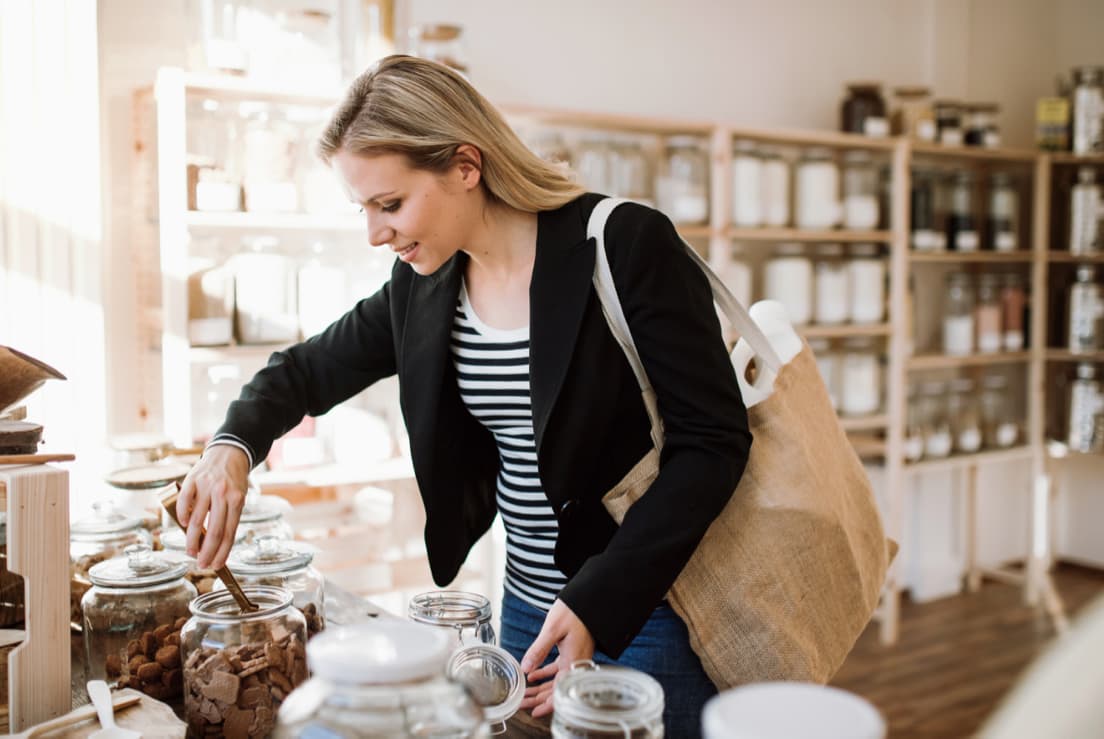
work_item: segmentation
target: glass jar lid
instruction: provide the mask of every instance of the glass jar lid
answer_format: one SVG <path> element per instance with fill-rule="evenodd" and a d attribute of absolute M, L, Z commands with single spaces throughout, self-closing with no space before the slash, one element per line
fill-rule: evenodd
<path fill-rule="evenodd" d="M 753 737 L 760 739 L 805 739 L 809 737 L 886 737 L 886 724 L 879 711 L 864 698 L 834 687 L 795 682 L 779 681 L 741 686 L 722 693 L 708 700 L 702 715 L 702 725 L 706 736 L 722 736 L 746 739 Z"/>
<path fill-rule="evenodd" d="M 89 579 L 95 586 L 118 588 L 138 588 L 170 582 L 184 576 L 188 569 L 188 564 L 153 552 L 147 544 L 131 544 L 123 550 L 123 556 L 114 558 L 95 565 L 89 570 Z"/>
<path fill-rule="evenodd" d="M 161 488 L 183 480 L 191 469 L 191 465 L 183 463 L 156 463 L 125 468 L 110 473 L 105 479 L 108 484 L 116 488 L 128 490 L 145 490 Z"/>
<path fill-rule="evenodd" d="M 308 665 L 314 675 L 330 682 L 345 685 L 382 685 L 415 682 L 443 675 L 451 643 L 443 631 L 407 621 L 394 619 L 329 628 L 312 639 L 307 646 Z"/>
<path fill-rule="evenodd" d="M 446 670 L 449 677 L 467 688 L 472 698 L 482 708 L 486 722 L 493 724 L 502 724 L 516 713 L 523 699 L 526 685 L 526 679 L 517 660 L 507 650 L 488 644 L 473 644 L 456 650 L 450 659 Z"/>
<path fill-rule="evenodd" d="M 621 667 L 596 665 L 588 660 L 576 663 L 571 669 L 561 676 L 554 690 L 554 709 L 559 719 L 577 727 L 594 731 L 622 730 L 627 733 L 662 720 L 664 697 L 661 685 L 653 678 L 641 672 Z"/>
<path fill-rule="evenodd" d="M 70 539 L 81 541 L 108 539 L 123 533 L 142 528 L 142 521 L 138 518 L 126 515 L 115 508 L 109 501 L 99 501 L 93 504 L 93 513 L 71 525 L 70 530 Z"/>
<path fill-rule="evenodd" d="M 303 547 L 274 536 L 259 536 L 251 546 L 235 548 L 231 551 L 228 564 L 235 574 L 250 575 L 262 575 L 286 572 L 305 568 L 312 562 L 314 554 Z"/>
<path fill-rule="evenodd" d="M 256 523 L 274 520 L 282 518 L 286 507 L 280 503 L 281 499 L 270 496 L 259 495 L 252 499 L 247 498 L 240 519 L 241 523 Z"/>
<path fill-rule="evenodd" d="M 408 614 L 413 621 L 434 626 L 448 626 L 460 628 L 490 621 L 492 613 L 490 601 L 485 597 L 479 594 L 461 591 L 444 590 L 427 592 L 414 596 L 408 606 Z"/>

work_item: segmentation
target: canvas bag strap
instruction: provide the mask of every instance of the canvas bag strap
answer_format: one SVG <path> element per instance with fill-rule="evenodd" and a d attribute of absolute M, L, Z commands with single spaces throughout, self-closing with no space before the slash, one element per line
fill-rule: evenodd
<path fill-rule="evenodd" d="M 604 243 L 605 224 L 613 210 L 623 203 L 632 202 L 626 199 L 606 198 L 596 205 L 588 221 L 587 236 L 596 241 L 596 260 L 593 281 L 604 315 L 613 335 L 622 349 L 637 379 L 652 426 L 652 440 L 658 452 L 662 450 L 664 435 L 654 389 L 649 380 L 634 342 L 616 290 Z M 748 313 L 699 254 L 683 240 L 683 247 L 706 276 L 711 288 L 714 300 L 731 324 L 751 347 L 759 361 L 768 369 L 778 372 L 782 364 L 772 346 Z"/>

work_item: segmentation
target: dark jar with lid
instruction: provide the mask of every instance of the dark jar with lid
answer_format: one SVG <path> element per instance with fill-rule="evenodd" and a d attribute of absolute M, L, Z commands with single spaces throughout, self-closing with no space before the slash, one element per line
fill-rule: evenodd
<path fill-rule="evenodd" d="M 855 82 L 847 84 L 848 93 L 841 106 L 841 131 L 850 133 L 870 135 L 885 135 L 888 131 L 888 121 L 886 115 L 886 105 L 881 93 L 881 84 L 876 82 Z"/>

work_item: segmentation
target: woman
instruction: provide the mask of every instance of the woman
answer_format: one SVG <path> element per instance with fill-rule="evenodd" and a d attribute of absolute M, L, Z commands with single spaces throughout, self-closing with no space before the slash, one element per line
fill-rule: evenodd
<path fill-rule="evenodd" d="M 242 507 L 248 471 L 267 455 L 271 442 L 309 415 L 319 415 L 380 379 L 397 373 L 413 462 L 427 517 L 425 540 L 434 581 L 443 585 L 453 580 L 471 547 L 501 512 L 507 533 L 507 563 L 500 642 L 520 659 L 531 683 L 523 706 L 539 717 L 552 712 L 552 678 L 578 659 L 612 660 L 654 675 L 665 688 L 669 736 L 696 736 L 703 702 L 715 691 L 688 643 L 687 631 L 663 598 L 743 473 L 751 440 L 736 378 L 727 356 L 706 279 L 687 255 L 669 219 L 646 206 L 622 205 L 609 219 L 605 236 L 612 273 L 638 349 L 656 392 L 666 431 L 660 474 L 619 528 L 603 508 L 602 498 L 650 449 L 649 423 L 636 381 L 603 316 L 591 283 L 596 253 L 585 232 L 588 215 L 601 197 L 584 193 L 561 169 L 538 158 L 523 145 L 496 110 L 461 77 L 437 63 L 392 55 L 357 79 L 320 139 L 319 152 L 366 214 L 370 244 L 396 252 L 391 281 L 320 334 L 273 356 L 230 406 L 225 423 L 186 480 L 179 508 L 188 526 L 188 549 L 195 554 L 205 516 L 209 533 L 197 555 L 201 566 L 219 566 L 229 552 Z"/>

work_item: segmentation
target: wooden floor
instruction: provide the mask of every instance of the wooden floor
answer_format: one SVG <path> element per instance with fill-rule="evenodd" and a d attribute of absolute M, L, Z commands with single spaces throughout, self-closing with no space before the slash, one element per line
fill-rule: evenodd
<path fill-rule="evenodd" d="M 917 737 L 965 737 L 974 734 L 1026 666 L 1048 643 L 1055 633 L 1042 612 L 1023 605 L 1021 588 L 986 581 L 979 592 L 955 596 L 924 604 L 903 601 L 900 640 L 891 648 L 879 644 L 877 625 L 868 628 L 831 684 L 862 695 L 873 702 L 888 720 L 890 739 Z M 1056 586 L 1071 615 L 1104 590 L 1104 571 L 1062 564 L 1053 571 Z"/>

